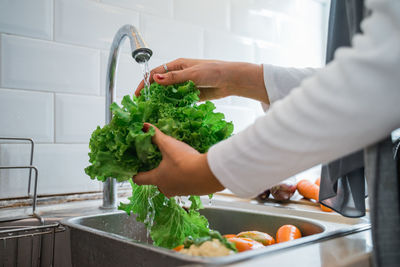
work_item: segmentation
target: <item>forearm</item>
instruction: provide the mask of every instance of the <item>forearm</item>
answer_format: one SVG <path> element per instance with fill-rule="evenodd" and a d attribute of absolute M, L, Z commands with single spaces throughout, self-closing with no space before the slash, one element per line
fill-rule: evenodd
<path fill-rule="evenodd" d="M 225 75 L 229 76 L 229 82 L 228 87 L 229 95 L 233 95 L 240 96 L 253 99 L 269 105 L 269 100 L 267 92 L 265 85 L 263 71 L 263 65 L 258 64 L 229 62 L 225 65 L 227 66 L 221 69 L 226 73 Z"/>
<path fill-rule="evenodd" d="M 267 105 L 269 105 L 289 94 L 292 89 L 299 86 L 302 81 L 307 78 L 313 76 L 317 69 L 310 68 L 288 68 L 265 64 L 259 64 L 228 62 L 225 66 L 221 68 L 225 72 L 221 75 L 229 77 L 228 91 L 230 95 L 240 96 L 257 100 Z"/>

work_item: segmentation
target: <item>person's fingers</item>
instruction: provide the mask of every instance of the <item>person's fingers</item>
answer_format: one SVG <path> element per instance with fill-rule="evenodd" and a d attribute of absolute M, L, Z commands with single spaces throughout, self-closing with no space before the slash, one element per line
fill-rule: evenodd
<path fill-rule="evenodd" d="M 170 138 L 172 138 L 166 135 L 162 132 L 155 126 L 149 123 L 144 123 L 143 126 L 143 131 L 146 132 L 148 131 L 150 127 L 154 128 L 155 132 L 155 134 L 152 138 L 152 142 L 159 148 L 161 153 L 163 154 L 165 142 L 166 139 Z"/>
<path fill-rule="evenodd" d="M 144 80 L 142 80 L 139 84 L 137 88 L 134 93 L 137 98 L 140 94 L 140 92 L 144 87 Z"/>
<path fill-rule="evenodd" d="M 167 66 L 167 70 L 170 71 L 181 70 L 186 67 L 185 60 L 186 59 L 179 59 L 172 61 L 165 64 Z M 156 74 L 162 74 L 167 72 L 165 71 L 164 64 L 155 68 L 150 71 L 149 82 L 150 84 L 155 81 L 154 80 L 153 76 Z M 142 80 L 135 91 L 135 95 L 138 96 L 140 95 L 140 91 L 144 88 L 144 80 Z"/>
<path fill-rule="evenodd" d="M 176 71 L 171 71 L 167 73 L 161 74 L 155 74 L 153 77 L 156 82 L 162 85 L 169 85 L 173 84 L 180 83 L 190 80 L 194 80 L 191 74 L 192 73 L 189 68 L 184 70 Z"/>

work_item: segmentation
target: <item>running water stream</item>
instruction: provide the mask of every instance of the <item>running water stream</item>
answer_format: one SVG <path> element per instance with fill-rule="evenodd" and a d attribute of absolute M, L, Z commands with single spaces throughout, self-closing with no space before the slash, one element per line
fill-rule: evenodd
<path fill-rule="evenodd" d="M 149 93 L 150 87 L 150 81 L 149 83 L 150 77 L 150 72 L 148 62 L 147 60 L 144 61 L 139 63 L 140 66 L 142 71 L 144 83 L 144 87 L 143 92 L 146 100 L 150 100 L 149 99 L 150 91 Z"/>
<path fill-rule="evenodd" d="M 144 223 L 148 226 L 146 227 L 147 233 L 146 235 L 148 243 L 150 240 L 150 231 L 154 223 L 155 211 L 153 200 L 154 197 L 159 194 L 158 190 L 154 195 L 148 198 L 148 202 L 149 208 Z M 148 99 L 149 101 L 150 94 L 149 89 L 150 91 L 150 72 L 148 62 L 146 59 L 145 61 L 141 62 L 139 62 L 142 72 L 144 84 L 144 87 L 142 93 L 147 101 Z"/>
<path fill-rule="evenodd" d="M 148 212 L 146 216 L 146 218 L 144 222 L 145 223 L 147 227 L 146 227 L 147 232 L 146 235 L 148 244 L 150 240 L 150 231 L 154 223 L 155 212 L 155 208 L 153 200 L 159 193 L 159 191 L 156 191 L 154 195 L 148 198 L 148 206 L 149 204 Z"/>

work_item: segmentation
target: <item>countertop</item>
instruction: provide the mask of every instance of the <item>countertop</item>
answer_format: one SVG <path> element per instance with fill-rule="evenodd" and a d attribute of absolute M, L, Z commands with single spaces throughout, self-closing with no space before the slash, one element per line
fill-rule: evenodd
<path fill-rule="evenodd" d="M 292 267 L 294 263 L 296 267 L 307 266 L 371 266 L 372 243 L 370 230 L 365 230 L 360 232 L 315 243 L 306 244 L 251 259 L 231 265 L 229 266 L 266 266 L 268 265 L 281 267 L 288 266 Z M 101 200 L 86 200 L 59 204 L 47 205 L 40 205 L 37 209 L 37 213 L 44 218 L 52 221 L 70 217 L 97 214 L 110 211 L 101 209 L 100 210 Z M 255 208 L 260 209 L 264 205 L 269 205 L 278 206 L 282 208 L 292 209 L 296 212 L 301 214 L 302 210 L 322 213 L 316 205 L 305 205 L 300 202 L 296 202 L 283 205 L 275 203 L 260 204 L 252 201 L 237 198 L 227 195 L 215 195 L 216 199 L 233 203 L 242 202 L 251 202 Z M 15 216 L 21 213 L 26 212 L 27 208 L 15 208 L 11 209 L 0 209 L 0 217 L 6 217 Z M 333 221 L 341 215 L 335 214 L 331 214 Z M 119 200 L 124 202 L 124 199 Z"/>

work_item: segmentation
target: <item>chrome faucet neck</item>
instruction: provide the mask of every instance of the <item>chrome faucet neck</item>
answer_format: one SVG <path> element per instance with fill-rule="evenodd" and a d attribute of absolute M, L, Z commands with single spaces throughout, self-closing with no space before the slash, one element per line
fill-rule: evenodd
<path fill-rule="evenodd" d="M 136 62 L 140 63 L 148 61 L 152 55 L 152 51 L 147 46 L 137 29 L 131 25 L 123 25 L 115 35 L 111 47 L 108 61 L 106 83 L 105 124 L 110 124 L 112 117 L 112 113 L 109 107 L 116 99 L 116 92 L 115 88 L 116 82 L 116 75 L 118 68 L 119 51 L 121 43 L 125 38 L 129 38 L 132 55 Z M 115 178 L 107 178 L 103 185 L 103 204 L 101 208 L 106 209 L 115 209 L 117 206 L 117 183 Z"/>

